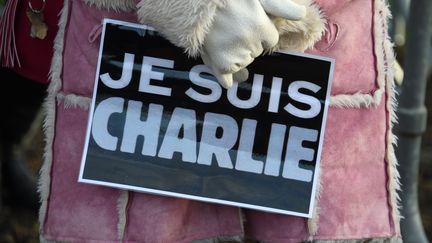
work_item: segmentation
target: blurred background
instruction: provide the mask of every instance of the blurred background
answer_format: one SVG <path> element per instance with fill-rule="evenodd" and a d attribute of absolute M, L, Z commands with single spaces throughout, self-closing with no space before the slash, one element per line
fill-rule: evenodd
<path fill-rule="evenodd" d="M 432 41 L 431 37 L 432 27 L 432 5 L 431 0 L 415 0 L 411 5 L 409 0 L 389 0 L 393 17 L 391 21 L 389 31 L 394 45 L 397 61 L 401 65 L 397 75 L 404 75 L 397 81 L 398 99 L 400 104 L 398 109 L 399 123 L 394 129 L 399 138 L 399 144 L 396 151 L 400 165 L 399 170 L 402 176 L 403 190 L 401 195 L 403 202 L 403 210 L 402 231 L 405 242 L 422 243 L 432 239 L 432 112 L 426 113 L 432 109 Z M 36 179 L 42 162 L 44 142 L 42 126 L 43 120 L 43 113 L 38 108 L 35 118 L 30 121 L 30 127 L 23 139 L 14 149 L 14 153 L 7 159 L 13 161 L 14 171 L 20 175 L 11 179 L 9 175 L 4 175 L 5 167 L 4 162 L 1 177 L 2 183 L 0 189 L 2 199 L 0 203 L 0 243 L 27 242 L 39 242 L 38 235 L 37 209 L 38 205 L 34 198 L 36 187 Z M 4 6 L 4 0 L 0 0 L 0 6 Z M 411 18 L 409 13 L 415 13 Z M 11 189 L 11 183 L 16 186 Z M 5 150 L 3 144 L 1 149 Z"/>
<path fill-rule="evenodd" d="M 402 67 L 404 76 L 396 78 L 396 88 L 399 94 L 397 98 L 399 104 L 397 112 L 398 116 L 398 123 L 393 130 L 398 137 L 398 145 L 396 149 L 396 154 L 399 164 L 399 171 L 401 175 L 402 190 L 400 194 L 402 201 L 402 207 L 401 211 L 404 218 L 401 222 L 401 228 L 404 242 L 421 243 L 429 242 L 428 239 L 432 239 L 432 112 L 426 113 L 432 109 L 432 54 L 431 47 L 432 41 L 431 37 L 432 27 L 432 1 L 428 0 L 389 0 L 390 7 L 393 17 L 390 23 L 389 32 L 393 42 L 397 61 Z M 399 70 L 396 64 L 396 74 L 402 75 L 402 70 Z"/>

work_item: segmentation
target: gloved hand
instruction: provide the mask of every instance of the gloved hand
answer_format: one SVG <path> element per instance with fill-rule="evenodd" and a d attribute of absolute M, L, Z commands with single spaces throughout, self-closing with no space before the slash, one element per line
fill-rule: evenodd
<path fill-rule="evenodd" d="M 289 0 L 228 0 L 225 8 L 219 9 L 204 42 L 201 54 L 203 61 L 211 70 L 221 85 L 225 88 L 230 88 L 233 83 L 233 74 L 236 73 L 239 79 L 247 79 L 247 71 L 245 68 L 258 56 L 265 50 L 271 49 L 278 43 L 279 35 L 275 26 L 267 14 L 292 20 L 301 20 L 306 14 L 306 7 Z"/>

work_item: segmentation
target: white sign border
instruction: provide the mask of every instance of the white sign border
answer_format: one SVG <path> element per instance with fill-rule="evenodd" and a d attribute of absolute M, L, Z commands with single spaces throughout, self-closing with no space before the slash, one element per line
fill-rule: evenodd
<path fill-rule="evenodd" d="M 90 136 L 91 126 L 93 119 L 93 114 L 95 106 L 95 99 L 97 92 L 101 60 L 105 36 L 106 24 L 116 24 L 147 30 L 154 30 L 154 28 L 145 25 L 127 22 L 108 18 L 104 18 L 102 33 L 100 41 L 99 54 L 96 71 L 94 88 L 88 121 L 85 141 L 80 168 L 78 182 L 111 187 L 115 188 L 161 195 L 207 202 L 240 207 L 268 212 L 294 216 L 312 218 L 313 214 L 313 209 L 316 202 L 317 185 L 320 172 L 320 162 L 326 125 L 329 102 L 333 78 L 335 59 L 312 54 L 301 53 L 289 51 L 279 51 L 282 53 L 321 60 L 330 62 L 330 70 L 328 80 L 326 99 L 324 105 L 324 111 L 319 144 L 317 152 L 317 157 L 314 174 L 311 198 L 308 213 L 306 214 L 292 211 L 273 208 L 231 201 L 185 194 L 153 189 L 134 186 L 124 184 L 98 181 L 96 180 L 84 179 L 83 174 Z"/>

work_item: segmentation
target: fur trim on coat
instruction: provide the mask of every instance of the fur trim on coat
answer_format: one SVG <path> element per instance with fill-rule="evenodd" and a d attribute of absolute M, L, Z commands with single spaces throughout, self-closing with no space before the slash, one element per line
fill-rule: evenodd
<path fill-rule="evenodd" d="M 99 9 L 104 9 L 111 10 L 117 12 L 130 12 L 136 10 L 136 1 L 134 0 L 83 0 L 87 5 L 93 6 Z"/>

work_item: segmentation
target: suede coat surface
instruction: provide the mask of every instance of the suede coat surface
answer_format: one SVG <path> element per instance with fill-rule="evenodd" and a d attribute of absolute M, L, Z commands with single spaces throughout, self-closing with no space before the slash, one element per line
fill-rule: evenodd
<path fill-rule="evenodd" d="M 393 148 L 394 138 L 391 129 L 394 120 L 392 63 L 394 58 L 391 45 L 387 38 L 387 26 L 388 10 L 384 0 L 316 1 L 326 17 L 326 33 L 314 47 L 309 48 L 307 52 L 335 58 L 336 62 L 332 93 L 331 106 L 329 110 L 321 162 L 320 186 L 314 218 L 310 219 L 267 213 L 246 209 L 125 191 L 77 183 L 98 56 L 102 18 L 106 17 L 134 22 L 139 21 L 134 13 L 99 10 L 77 0 L 66 0 L 60 21 L 60 28 L 56 40 L 51 76 L 52 80 L 45 106 L 47 113 L 45 124 L 47 146 L 40 182 L 42 205 L 40 212 L 41 241 L 94 242 L 178 242 L 230 240 L 242 241 L 245 237 L 265 242 L 299 242 L 307 240 L 359 240 L 372 238 L 383 241 L 397 241 L 400 236 L 397 200 L 398 178 Z M 288 46 L 287 41 L 288 35 L 281 38 L 280 47 Z"/>

